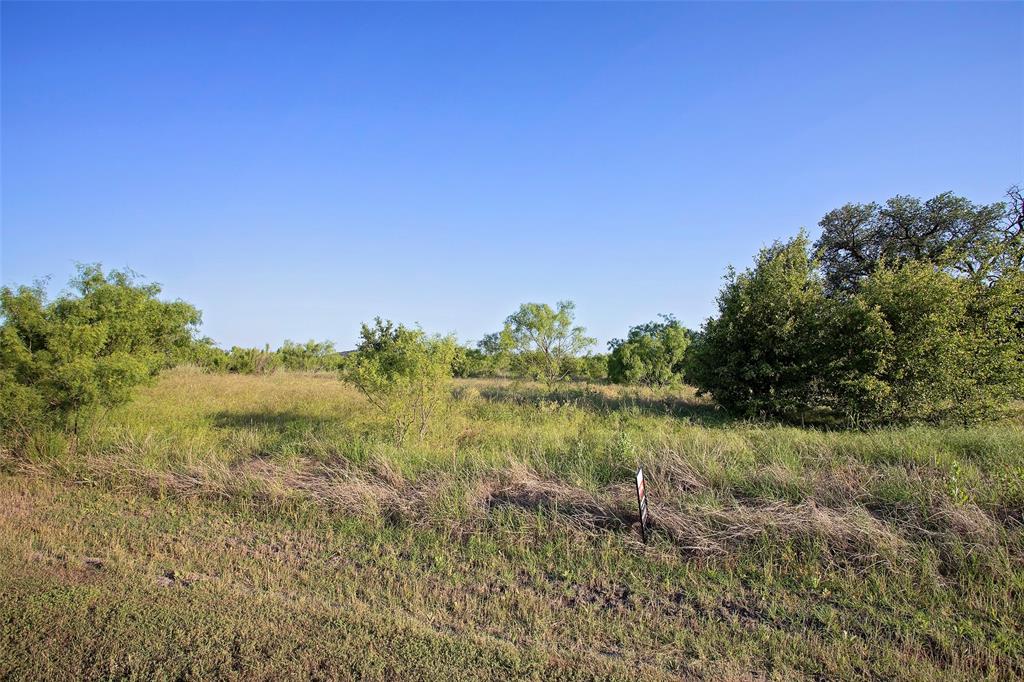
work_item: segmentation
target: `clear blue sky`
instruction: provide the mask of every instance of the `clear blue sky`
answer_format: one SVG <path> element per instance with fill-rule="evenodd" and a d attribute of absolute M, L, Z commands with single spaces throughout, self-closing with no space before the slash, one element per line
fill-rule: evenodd
<path fill-rule="evenodd" d="M 2 282 L 17 285 L 47 274 L 59 290 L 78 261 L 133 268 L 204 310 L 204 331 L 223 345 L 329 338 L 351 347 L 361 321 L 380 315 L 473 340 L 496 328 L 521 301 L 576 300 L 579 319 L 603 342 L 664 311 L 695 327 L 711 313 L 726 265 L 747 266 L 758 247 L 807 227 L 815 236 L 820 215 L 841 204 L 953 190 L 977 201 L 997 201 L 1009 185 L 1024 180 L 1024 4 L 458 4 L 4 3 L 2 11 Z"/>

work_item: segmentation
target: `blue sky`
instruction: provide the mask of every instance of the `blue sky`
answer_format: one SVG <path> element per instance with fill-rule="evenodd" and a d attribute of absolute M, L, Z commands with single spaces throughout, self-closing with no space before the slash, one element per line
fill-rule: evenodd
<path fill-rule="evenodd" d="M 223 345 L 329 338 L 353 346 L 360 321 L 380 315 L 469 340 L 496 329 L 520 302 L 574 299 L 580 321 L 603 342 L 664 311 L 695 327 L 712 312 L 726 265 L 746 266 L 758 247 L 815 225 L 826 211 L 849 201 L 881 201 L 895 194 L 930 196 L 949 189 L 981 202 L 998 200 L 1009 185 L 1024 181 L 1024 4 L 629 4 L 4 3 L 2 7 L 2 282 L 17 285 L 47 274 L 59 290 L 78 261 L 133 268 L 204 310 L 204 331 Z"/>

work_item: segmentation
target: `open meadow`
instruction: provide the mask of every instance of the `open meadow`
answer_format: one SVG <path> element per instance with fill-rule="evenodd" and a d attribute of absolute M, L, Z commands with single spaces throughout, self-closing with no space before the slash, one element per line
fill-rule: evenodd
<path fill-rule="evenodd" d="M 862 431 L 829 431 L 734 420 L 687 388 L 659 390 L 569 383 L 550 393 L 535 383 L 460 379 L 428 434 L 395 446 L 387 424 L 358 391 L 329 374 L 280 372 L 267 376 L 212 374 L 181 366 L 95 420 L 75 444 L 62 434 L 42 437 L 21 457 L 4 450 L 0 469 L 0 678 L 70 679 L 337 678 L 510 679 L 1014 679 L 1024 675 L 1024 416 L 968 428 L 905 427 Z M 646 547 L 639 538 L 633 477 L 638 464 L 647 472 L 653 535 Z"/>
<path fill-rule="evenodd" d="M 89 2 L 0 0 L 0 682 L 381 680 L 816 682 L 1024 681 L 1024 97 L 1024 2 Z"/>

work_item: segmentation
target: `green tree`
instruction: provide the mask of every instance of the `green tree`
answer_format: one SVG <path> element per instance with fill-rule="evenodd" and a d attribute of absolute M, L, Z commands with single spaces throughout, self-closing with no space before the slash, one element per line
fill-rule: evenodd
<path fill-rule="evenodd" d="M 608 344 L 611 351 L 608 363 L 608 376 L 612 382 L 624 384 L 639 384 L 651 386 L 665 386 L 681 382 L 683 377 L 685 356 L 690 342 L 690 334 L 672 315 L 661 315 L 661 320 L 631 327 L 626 340 L 614 339 Z"/>
<path fill-rule="evenodd" d="M 477 348 L 467 353 L 467 357 L 471 359 L 476 371 L 472 376 L 507 376 L 511 369 L 512 361 L 511 349 L 504 344 L 509 340 L 502 336 L 501 331 L 485 335 L 477 344 Z"/>
<path fill-rule="evenodd" d="M 571 362 L 577 355 L 596 343 L 595 339 L 586 336 L 585 327 L 574 325 L 575 305 L 572 301 L 560 301 L 554 310 L 548 304 L 525 303 L 514 313 L 508 317 L 498 339 L 499 347 L 512 354 L 514 366 L 521 372 L 545 383 L 550 391 L 556 383 L 569 375 L 572 369 Z"/>
<path fill-rule="evenodd" d="M 906 196 L 895 196 L 883 204 L 848 204 L 825 215 L 819 223 L 823 233 L 815 245 L 829 291 L 853 292 L 882 262 L 897 266 L 912 261 L 925 261 L 939 266 L 954 274 L 982 281 L 992 281 L 1005 271 L 1021 268 L 1024 263 L 1024 223 L 1020 188 L 1012 187 L 1007 193 L 1008 201 L 984 205 L 975 204 L 965 198 L 946 192 L 926 201 Z"/>
<path fill-rule="evenodd" d="M 1024 327 L 1019 323 L 1024 292 L 1024 276 L 1019 269 L 1005 270 L 992 280 L 958 276 L 930 260 L 882 261 L 858 285 L 856 293 L 834 291 L 828 294 L 808 250 L 804 234 L 793 240 L 761 251 L 754 268 L 738 275 L 732 271 L 719 298 L 719 317 L 708 320 L 689 349 L 686 379 L 731 411 L 750 416 L 771 416 L 791 420 L 838 418 L 853 424 L 885 424 L 917 421 L 969 423 L 998 415 L 1013 397 L 1024 394 Z"/>
<path fill-rule="evenodd" d="M 0 400 L 0 421 L 5 432 L 15 431 L 23 435 L 42 422 L 65 426 L 76 435 L 81 423 L 98 407 L 110 407 L 129 401 L 135 387 L 145 382 L 188 353 L 201 318 L 195 307 L 180 301 L 159 301 L 160 286 L 139 282 L 137 274 L 127 271 L 112 271 L 106 274 L 99 265 L 81 266 L 70 284 L 71 292 L 47 303 L 43 286 L 0 289 Z"/>
<path fill-rule="evenodd" d="M 419 328 L 409 328 L 376 318 L 373 326 L 363 324 L 361 330 L 361 342 L 356 352 L 346 364 L 342 372 L 343 379 L 355 385 L 367 398 L 390 421 L 396 443 L 401 444 L 414 427 L 421 439 L 427 434 L 432 420 L 450 395 L 453 368 L 458 362 L 460 349 L 453 336 L 428 336 Z"/>

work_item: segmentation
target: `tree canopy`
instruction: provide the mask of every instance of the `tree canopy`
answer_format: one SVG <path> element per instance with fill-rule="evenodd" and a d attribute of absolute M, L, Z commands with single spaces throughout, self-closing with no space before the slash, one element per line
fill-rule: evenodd
<path fill-rule="evenodd" d="M 495 344 L 504 351 L 513 353 L 515 361 L 523 371 L 546 384 L 549 388 L 569 375 L 573 369 L 568 361 L 596 343 L 596 339 L 586 336 L 585 328 L 575 324 L 575 304 L 571 301 L 559 301 L 556 308 L 542 303 L 525 303 L 514 313 L 507 318 L 503 330 L 497 338 L 491 337 L 486 338 L 487 344 Z"/>
<path fill-rule="evenodd" d="M 956 275 L 988 281 L 999 277 L 1002 272 L 1021 268 L 1024 263 L 1024 220 L 1022 216 L 1021 189 L 1013 187 L 1007 192 L 1007 201 L 984 205 L 947 192 L 924 201 L 915 197 L 895 196 L 884 203 L 847 204 L 826 214 L 819 223 L 823 233 L 815 245 L 827 287 L 833 291 L 853 292 L 883 262 L 899 265 L 911 261 L 923 261 L 937 265 Z"/>

